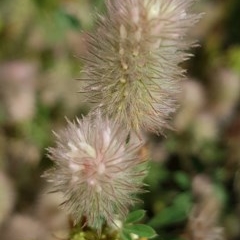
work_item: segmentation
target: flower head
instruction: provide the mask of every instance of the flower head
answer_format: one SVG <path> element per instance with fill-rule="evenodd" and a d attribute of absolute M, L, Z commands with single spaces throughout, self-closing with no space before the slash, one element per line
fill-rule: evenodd
<path fill-rule="evenodd" d="M 127 214 L 129 206 L 135 202 L 135 194 L 141 191 L 142 181 L 146 171 L 144 165 L 145 160 L 139 157 L 138 152 L 142 144 L 130 140 L 127 142 L 128 133 L 121 128 L 121 126 L 104 118 L 98 113 L 97 115 L 84 118 L 73 123 L 69 122 L 67 128 L 56 135 L 57 141 L 56 147 L 49 149 L 49 156 L 56 164 L 56 168 L 44 174 L 53 184 L 54 191 L 63 192 L 65 200 L 63 204 L 72 215 L 76 222 L 86 217 L 87 225 L 100 230 L 103 223 L 107 222 L 109 224 L 113 223 L 116 216 L 122 218 Z"/>
<path fill-rule="evenodd" d="M 107 17 L 99 17 L 97 32 L 90 34 L 87 39 L 89 50 L 83 60 L 85 64 L 82 80 L 84 82 L 83 91 L 88 96 L 88 100 L 97 104 L 101 109 L 103 113 L 120 122 L 128 129 L 134 129 L 137 133 L 143 129 L 158 133 L 162 132 L 163 128 L 169 127 L 168 121 L 172 114 L 176 109 L 179 90 L 179 81 L 184 78 L 184 70 L 179 67 L 179 63 L 187 59 L 190 55 L 185 52 L 192 44 L 187 35 L 190 27 L 199 19 L 199 15 L 189 13 L 189 8 L 194 0 L 109 0 L 107 3 Z"/>

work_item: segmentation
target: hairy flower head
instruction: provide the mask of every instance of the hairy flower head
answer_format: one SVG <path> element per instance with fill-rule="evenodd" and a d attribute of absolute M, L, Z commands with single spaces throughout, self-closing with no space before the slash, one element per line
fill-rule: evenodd
<path fill-rule="evenodd" d="M 109 0 L 107 3 L 107 13 L 106 17 L 100 16 L 98 22 L 98 27 L 95 33 L 89 34 L 86 40 L 89 48 L 87 54 L 83 59 L 85 66 L 82 72 L 83 90 L 87 95 L 87 99 L 91 102 L 97 103 L 97 107 L 100 107 L 103 113 L 124 124 L 127 129 L 134 129 L 137 133 L 143 129 L 154 132 L 160 133 L 164 127 L 169 127 L 168 120 L 172 114 L 176 109 L 179 90 L 179 81 L 184 78 L 184 70 L 179 67 L 179 63 L 187 59 L 189 55 L 186 51 L 192 44 L 187 35 L 190 27 L 199 19 L 199 15 L 189 13 L 189 9 L 192 4 L 193 0 Z"/>
<path fill-rule="evenodd" d="M 141 191 L 142 181 L 146 171 L 145 160 L 139 156 L 138 152 L 141 146 L 140 142 L 135 142 L 130 140 L 127 142 L 128 133 L 121 128 L 121 126 L 116 123 L 104 118 L 99 113 L 94 117 L 87 117 L 72 123 L 68 121 L 67 128 L 56 135 L 57 141 L 56 147 L 49 149 L 49 156 L 56 164 L 56 168 L 46 172 L 45 176 L 52 182 L 54 191 L 63 192 L 65 200 L 63 204 L 72 215 L 76 223 L 84 217 L 88 226 L 101 230 L 102 224 L 106 222 L 109 224 L 113 223 L 116 216 L 122 218 L 127 214 L 129 206 L 135 202 L 135 194 Z"/>

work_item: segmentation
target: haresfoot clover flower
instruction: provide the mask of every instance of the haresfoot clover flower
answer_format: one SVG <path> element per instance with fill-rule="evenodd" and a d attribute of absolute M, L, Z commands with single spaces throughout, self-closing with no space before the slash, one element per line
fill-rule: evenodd
<path fill-rule="evenodd" d="M 170 128 L 168 120 L 175 111 L 177 106 L 177 101 L 179 90 L 179 81 L 184 78 L 184 71 L 178 64 L 186 59 L 191 55 L 185 51 L 192 46 L 192 42 L 187 35 L 191 26 L 199 19 L 200 15 L 189 13 L 189 9 L 194 0 L 107 0 L 107 17 L 100 16 L 98 22 L 98 27 L 95 33 L 89 34 L 86 40 L 89 48 L 87 54 L 82 58 L 85 65 L 81 79 L 83 82 L 82 92 L 86 93 L 88 101 L 96 103 L 96 107 L 101 109 L 104 114 L 123 124 L 128 130 L 132 129 L 139 133 L 142 129 L 160 134 L 164 128 Z"/>
<path fill-rule="evenodd" d="M 142 191 L 142 180 L 146 173 L 145 159 L 140 157 L 138 153 L 143 144 L 137 139 L 134 140 L 128 139 L 128 132 L 123 129 L 119 124 L 101 116 L 99 112 L 95 115 L 86 117 L 73 123 L 68 121 L 68 125 L 66 129 L 55 135 L 57 140 L 56 147 L 48 149 L 50 158 L 56 163 L 56 168 L 46 172 L 44 176 L 53 184 L 53 190 L 63 193 L 65 200 L 63 204 L 76 222 L 84 218 L 88 226 L 92 227 L 100 231 L 103 224 L 107 223 L 108 226 L 114 223 L 116 217 L 120 219 L 124 218 L 128 211 L 128 207 L 136 201 L 135 195 Z"/>

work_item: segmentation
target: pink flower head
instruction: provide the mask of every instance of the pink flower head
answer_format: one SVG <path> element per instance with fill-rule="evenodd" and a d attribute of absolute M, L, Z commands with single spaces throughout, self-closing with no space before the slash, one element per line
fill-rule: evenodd
<path fill-rule="evenodd" d="M 85 65 L 82 80 L 84 83 L 82 87 L 87 96 L 87 100 L 94 103 L 101 108 L 103 114 L 109 116 L 124 125 L 128 130 L 133 129 L 137 132 L 144 130 L 161 133 L 163 129 L 169 127 L 168 121 L 171 116 L 176 110 L 179 91 L 179 81 L 184 78 L 184 70 L 179 67 L 179 63 L 185 60 L 190 56 L 186 51 L 193 44 L 189 39 L 188 32 L 191 26 L 199 19 L 200 15 L 189 13 L 189 9 L 194 0 L 107 0 L 107 17 L 99 17 L 97 32 L 89 35 L 87 40 L 89 48 L 89 51 L 83 59 Z"/>
<path fill-rule="evenodd" d="M 87 117 L 72 123 L 68 121 L 67 128 L 56 135 L 57 141 L 56 147 L 49 149 L 49 156 L 56 164 L 56 168 L 49 171 L 45 175 L 53 185 L 53 189 L 63 193 L 65 198 L 64 205 L 77 223 L 83 216 L 87 221 L 87 225 L 100 230 L 103 223 L 107 222 L 109 224 L 113 223 L 116 216 L 122 218 L 127 214 L 129 206 L 135 202 L 135 195 L 141 191 L 142 181 L 146 171 L 144 165 L 145 160 L 140 158 L 138 152 L 141 146 L 140 142 L 134 143 L 131 139 L 127 142 L 128 133 L 118 124 L 102 117 L 99 112 L 94 116 Z"/>

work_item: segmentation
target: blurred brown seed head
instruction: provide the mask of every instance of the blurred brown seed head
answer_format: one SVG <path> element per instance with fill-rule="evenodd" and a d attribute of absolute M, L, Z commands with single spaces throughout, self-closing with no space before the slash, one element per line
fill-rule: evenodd
<path fill-rule="evenodd" d="M 213 186 L 210 180 L 207 176 L 203 175 L 197 175 L 193 181 L 193 193 L 195 194 L 197 201 L 190 213 L 187 228 L 187 239 L 192 240 L 224 240 L 224 233 L 222 228 L 218 226 L 218 222 L 221 209 L 221 204 L 217 196 Z"/>

